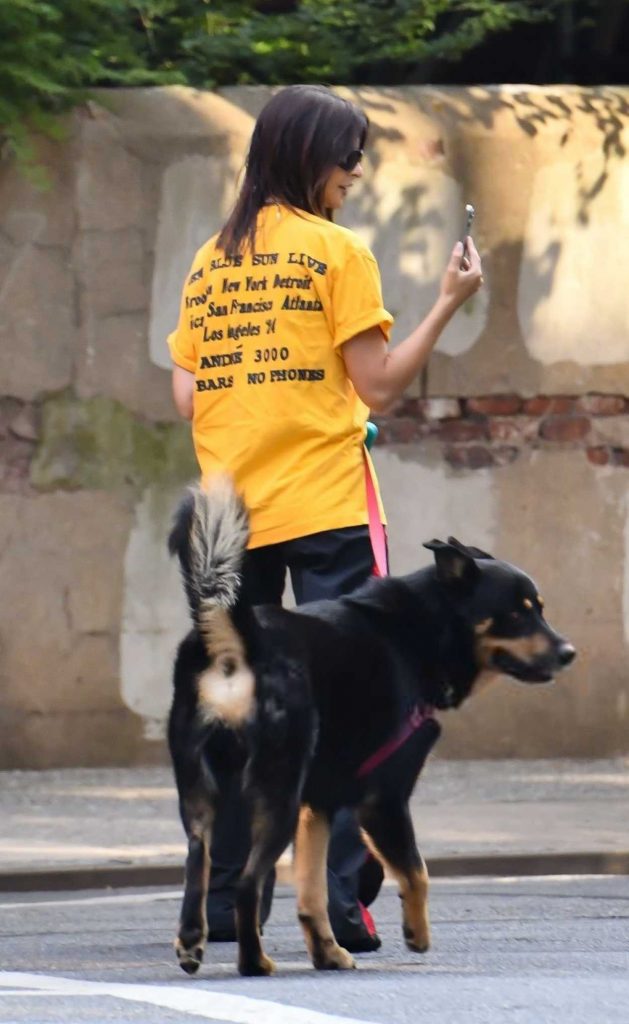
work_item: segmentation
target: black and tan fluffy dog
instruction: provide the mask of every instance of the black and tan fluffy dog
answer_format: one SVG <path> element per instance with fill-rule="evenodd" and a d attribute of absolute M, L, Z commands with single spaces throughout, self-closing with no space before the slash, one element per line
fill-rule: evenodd
<path fill-rule="evenodd" d="M 248 536 L 248 513 L 226 480 L 216 481 L 207 491 L 191 489 L 178 510 L 169 549 L 178 556 L 195 627 L 179 647 L 174 676 L 174 694 L 169 723 L 169 741 L 188 844 L 184 894 L 176 949 L 182 969 L 193 974 L 201 964 L 207 933 L 205 912 L 212 820 L 231 772 L 244 768 L 244 786 L 252 807 L 252 849 L 239 884 L 236 915 L 241 975 L 267 975 L 275 966 L 261 948 L 257 906 L 265 876 L 295 836 L 295 873 L 299 916 L 312 962 L 317 969 L 353 968 L 352 956 L 334 940 L 327 913 L 326 856 L 331 818 L 338 807 L 355 806 L 368 846 L 398 880 L 403 909 L 403 931 L 407 946 L 418 953 L 429 948 L 428 875 L 416 846 L 408 802 L 425 757 L 441 731 L 432 710 L 457 707 L 483 681 L 503 673 L 527 683 L 544 683 L 575 658 L 575 649 L 546 623 L 537 585 L 518 568 L 452 539 L 425 544 L 434 554 L 435 564 L 400 578 L 373 579 L 349 597 L 289 609 L 249 606 L 242 593 L 240 571 Z"/>

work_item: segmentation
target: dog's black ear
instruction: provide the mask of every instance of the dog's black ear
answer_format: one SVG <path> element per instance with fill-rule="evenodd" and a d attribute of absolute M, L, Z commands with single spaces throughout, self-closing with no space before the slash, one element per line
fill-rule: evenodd
<path fill-rule="evenodd" d="M 494 556 L 476 547 L 464 545 L 452 536 L 447 538 L 448 543 L 469 554 L 475 559 L 485 559 L 494 560 Z"/>
<path fill-rule="evenodd" d="M 433 551 L 437 569 L 437 576 L 443 583 L 462 584 L 471 583 L 478 574 L 479 570 L 475 563 L 474 558 L 463 545 L 451 542 L 452 538 L 446 543 L 436 539 L 426 542 L 423 546 Z"/>

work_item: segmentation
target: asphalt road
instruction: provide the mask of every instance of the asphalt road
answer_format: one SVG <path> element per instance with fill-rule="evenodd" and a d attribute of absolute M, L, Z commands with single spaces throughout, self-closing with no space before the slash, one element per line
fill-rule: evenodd
<path fill-rule="evenodd" d="M 295 918 L 292 891 L 279 889 L 264 939 L 266 951 L 277 961 L 278 973 L 270 979 L 242 979 L 236 974 L 233 944 L 212 944 L 198 977 L 189 980 L 176 965 L 172 945 L 178 914 L 179 893 L 172 890 L 154 890 L 2 895 L 0 902 L 0 1021 L 4 1024 L 123 1024 L 167 1024 L 202 1018 L 235 1024 L 424 1024 L 623 1024 L 629 1021 L 629 876 L 615 877 L 435 880 L 432 884 L 433 949 L 423 957 L 410 954 L 401 941 L 398 900 L 394 888 L 386 886 L 373 909 L 384 945 L 378 953 L 358 957 L 358 970 L 339 974 L 317 973 L 309 965 Z"/>

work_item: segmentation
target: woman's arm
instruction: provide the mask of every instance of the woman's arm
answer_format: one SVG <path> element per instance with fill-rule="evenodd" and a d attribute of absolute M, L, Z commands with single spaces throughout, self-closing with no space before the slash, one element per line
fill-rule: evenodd
<path fill-rule="evenodd" d="M 174 365 L 172 375 L 172 387 L 174 400 L 177 411 L 185 420 L 191 420 L 193 415 L 193 399 L 195 379 L 195 374 L 177 365 Z"/>
<path fill-rule="evenodd" d="M 371 328 L 356 335 L 343 344 L 342 351 L 347 373 L 362 401 L 377 413 L 384 413 L 400 396 L 425 365 L 442 332 L 460 305 L 482 285 L 482 274 L 480 258 L 472 240 L 468 238 L 469 259 L 462 269 L 461 262 L 463 249 L 460 241 L 455 247 L 442 279 L 439 296 L 426 317 L 410 335 L 390 350 L 379 327 Z"/>

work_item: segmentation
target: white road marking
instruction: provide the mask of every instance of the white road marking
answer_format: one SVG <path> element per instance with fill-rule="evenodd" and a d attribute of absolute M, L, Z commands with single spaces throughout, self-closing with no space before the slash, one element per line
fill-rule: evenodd
<path fill-rule="evenodd" d="M 265 1000 L 219 992 L 210 988 L 201 988 L 196 984 L 184 987 L 86 981 L 24 972 L 0 972 L 0 997 L 5 987 L 12 996 L 20 989 L 25 996 L 40 994 L 66 996 L 106 996 L 128 1001 L 148 1004 L 214 1020 L 231 1022 L 235 1024 L 374 1024 L 368 1021 L 328 1014 L 306 1008 L 285 1005 Z"/>
<path fill-rule="evenodd" d="M 183 842 L 159 843 L 136 843 L 100 845 L 85 842 L 56 841 L 29 835 L 23 839 L 19 838 L 0 839 L 0 851 L 5 861 L 17 865 L 24 861 L 31 864 L 44 863 L 49 866 L 70 868 L 78 862 L 99 862 L 101 866 L 109 866 L 121 861 L 131 864 L 137 861 L 150 865 L 153 861 L 159 864 L 164 860 L 172 858 L 171 866 L 177 866 L 186 856 L 186 846 Z"/>
<path fill-rule="evenodd" d="M 65 907 L 117 903 L 138 904 L 182 899 L 183 889 L 173 891 L 146 893 L 131 893 L 111 894 L 94 897 L 71 898 L 67 899 L 60 893 L 60 898 L 35 901 L 10 902 L 0 903 L 0 910 L 6 910 L 18 908 L 39 908 L 57 905 Z"/>

